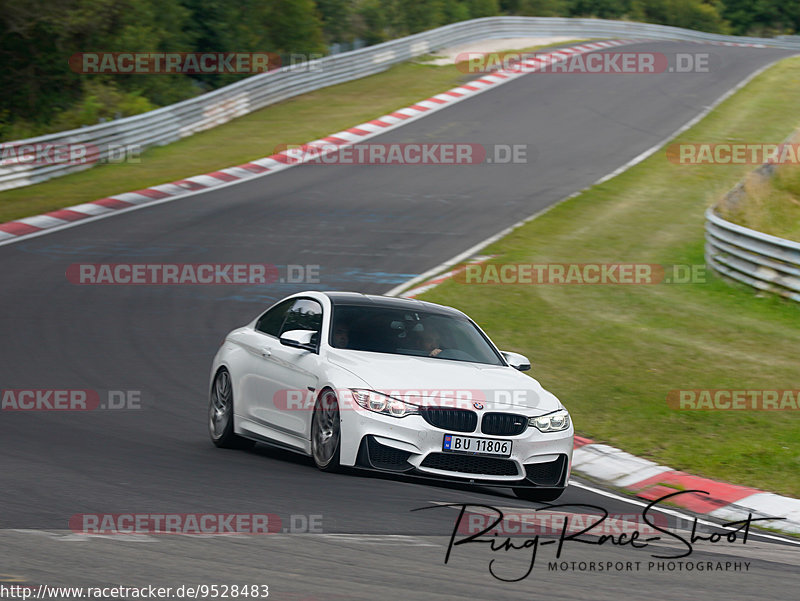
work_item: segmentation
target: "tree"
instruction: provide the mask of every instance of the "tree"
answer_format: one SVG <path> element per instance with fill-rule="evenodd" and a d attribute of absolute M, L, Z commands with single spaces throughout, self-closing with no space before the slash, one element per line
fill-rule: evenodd
<path fill-rule="evenodd" d="M 277 52 L 283 55 L 294 53 L 310 54 L 319 53 L 324 53 L 325 49 L 322 31 L 322 23 L 316 11 L 316 6 L 313 0 L 271 0 L 268 16 L 268 30 Z"/>
<path fill-rule="evenodd" d="M 796 2 L 786 2 L 782 0 L 725 0 L 722 15 L 731 22 L 733 32 L 740 35 L 768 35 L 776 32 L 783 33 L 792 33 L 800 29 L 800 5 Z"/>
<path fill-rule="evenodd" d="M 354 10 L 354 4 L 349 0 L 316 0 L 317 9 L 320 16 L 325 40 L 327 44 L 346 42 L 352 42 L 353 34 L 352 18 Z"/>
<path fill-rule="evenodd" d="M 548 17 L 563 16 L 567 14 L 569 9 L 568 0 L 520 0 L 516 14 L 524 16 L 543 16 Z"/>

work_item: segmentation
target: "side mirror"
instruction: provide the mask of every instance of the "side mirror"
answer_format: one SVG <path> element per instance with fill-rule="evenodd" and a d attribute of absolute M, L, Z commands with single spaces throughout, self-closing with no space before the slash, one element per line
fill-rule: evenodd
<path fill-rule="evenodd" d="M 520 354 L 508 351 L 501 351 L 501 353 L 510 366 L 520 371 L 527 371 L 531 369 L 531 364 L 528 358 Z"/>
<path fill-rule="evenodd" d="M 293 330 L 282 333 L 279 340 L 283 345 L 310 351 L 315 352 L 317 351 L 317 346 L 314 337 L 317 336 L 317 332 L 310 330 Z"/>

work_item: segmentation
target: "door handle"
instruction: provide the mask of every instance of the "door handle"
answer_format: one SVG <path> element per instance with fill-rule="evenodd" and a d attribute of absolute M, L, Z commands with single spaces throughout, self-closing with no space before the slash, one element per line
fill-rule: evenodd
<path fill-rule="evenodd" d="M 261 347 L 260 349 L 260 353 L 262 357 L 270 357 L 271 355 L 271 349 L 268 347 Z"/>

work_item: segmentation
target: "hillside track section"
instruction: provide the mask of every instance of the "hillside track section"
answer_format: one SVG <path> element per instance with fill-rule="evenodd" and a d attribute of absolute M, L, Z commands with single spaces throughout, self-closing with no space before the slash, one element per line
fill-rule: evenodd
<path fill-rule="evenodd" d="M 641 598 L 643 592 L 663 598 L 690 598 L 700 591 L 716 592 L 717 598 L 783 598 L 800 583 L 794 548 L 768 539 L 733 547 L 718 545 L 694 552 L 697 558 L 753 559 L 748 573 L 547 573 L 511 586 L 492 579 L 485 568 L 490 558 L 482 549 L 465 550 L 443 566 L 445 545 L 455 518 L 442 509 L 410 512 L 433 502 L 478 502 L 515 507 L 532 507 L 500 491 L 459 488 L 393 478 L 322 474 L 305 458 L 259 445 L 253 452 L 223 451 L 212 446 L 206 432 L 208 367 L 225 332 L 248 321 L 279 297 L 310 287 L 380 293 L 444 261 L 507 226 L 593 183 L 670 134 L 755 70 L 791 53 L 777 50 L 662 42 L 627 46 L 631 52 L 709 52 L 713 68 L 707 73 L 664 73 L 656 75 L 530 74 L 371 140 L 383 143 L 455 142 L 528 145 L 528 164 L 392 166 L 298 166 L 274 175 L 0 247 L 3 272 L 0 360 L 2 389 L 83 389 L 139 392 L 141 410 L 0 412 L 0 546 L 0 571 L 32 584 L 163 583 L 189 584 L 188 580 L 270 584 L 274 598 L 395 599 L 511 598 L 533 591 L 573 599 Z M 65 531 L 72 514 L 130 512 L 213 512 L 321 516 L 325 534 L 227 538 L 167 537 L 77 537 Z M 319 265 L 319 283 L 240 286 L 95 286 L 71 284 L 64 275 L 71 263 L 255 263 Z M 625 500 L 573 485 L 559 502 L 597 504 L 619 513 L 640 511 Z M 569 559 L 642 559 L 623 547 L 605 550 L 582 545 Z M 332 566 L 332 553 L 346 559 Z"/>

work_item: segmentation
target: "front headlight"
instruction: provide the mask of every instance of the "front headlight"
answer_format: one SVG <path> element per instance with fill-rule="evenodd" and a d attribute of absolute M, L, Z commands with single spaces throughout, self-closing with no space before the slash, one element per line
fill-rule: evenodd
<path fill-rule="evenodd" d="M 374 391 L 362 389 L 351 389 L 354 399 L 359 406 L 374 412 L 394 417 L 401 418 L 410 415 L 415 415 L 419 414 L 419 407 Z"/>
<path fill-rule="evenodd" d="M 549 414 L 529 419 L 529 425 L 537 428 L 542 432 L 554 432 L 568 429 L 570 425 L 570 417 L 566 409 L 561 409 Z"/>

